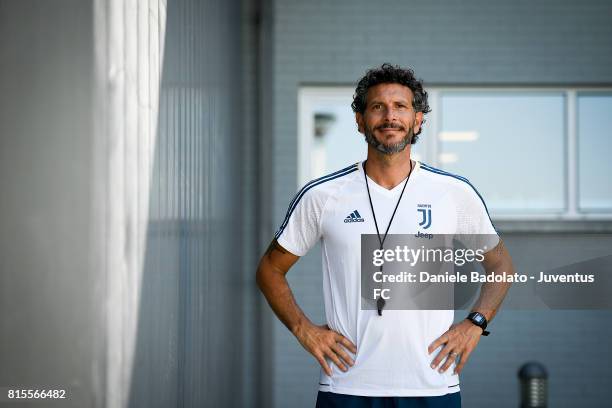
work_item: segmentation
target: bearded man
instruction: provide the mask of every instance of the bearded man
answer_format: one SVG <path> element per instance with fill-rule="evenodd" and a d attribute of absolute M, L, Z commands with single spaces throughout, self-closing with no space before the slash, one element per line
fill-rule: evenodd
<path fill-rule="evenodd" d="M 382 248 L 387 234 L 488 234 L 495 237 L 495 243 L 484 255 L 483 265 L 487 273 L 513 270 L 511 259 L 494 229 L 484 202 L 473 186 L 465 179 L 411 159 L 411 147 L 417 140 L 424 122 L 424 117 L 430 110 L 422 82 L 416 79 L 412 70 L 385 64 L 372 70 L 359 80 L 352 105 L 358 129 L 367 143 L 367 159 L 307 183 L 292 200 L 286 216 L 258 267 L 256 281 L 275 313 L 321 366 L 317 407 L 461 407 L 459 375 L 498 309 L 509 287 L 507 283 L 483 283 L 479 297 L 467 318 L 453 325 L 453 310 L 384 310 L 385 302 L 379 297 L 376 310 L 362 310 L 360 288 L 361 234 L 377 234 Z M 297 305 L 285 276 L 291 267 L 319 241 L 322 245 L 323 285 L 326 323 L 316 326 Z M 429 219 L 421 219 L 418 209 L 427 204 Z"/>

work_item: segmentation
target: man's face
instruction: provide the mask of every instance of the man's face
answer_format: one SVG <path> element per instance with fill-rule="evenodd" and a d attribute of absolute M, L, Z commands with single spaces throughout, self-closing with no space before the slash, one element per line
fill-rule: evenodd
<path fill-rule="evenodd" d="M 412 104 L 413 98 L 413 93 L 408 87 L 398 84 L 380 84 L 369 88 L 366 99 L 367 103 L 363 114 L 357 112 L 356 116 L 359 132 L 364 134 L 367 142 L 379 151 L 385 154 L 393 154 L 403 151 L 410 143 L 414 134 L 419 130 L 423 117 L 422 112 L 415 112 Z"/>

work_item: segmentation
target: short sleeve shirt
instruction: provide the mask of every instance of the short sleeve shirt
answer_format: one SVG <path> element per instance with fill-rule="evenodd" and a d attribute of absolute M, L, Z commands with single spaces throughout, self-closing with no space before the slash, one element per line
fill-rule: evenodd
<path fill-rule="evenodd" d="M 304 256 L 317 242 L 321 242 L 322 252 L 323 291 L 325 306 L 325 314 L 328 326 L 351 340 L 357 347 L 354 366 L 344 373 L 332 364 L 332 375 L 328 376 L 321 370 L 319 390 L 351 395 L 374 396 L 437 396 L 459 391 L 459 377 L 452 374 L 453 367 L 441 374 L 429 367 L 436 353 L 428 354 L 427 346 L 449 328 L 453 321 L 453 310 L 386 310 L 381 317 L 373 310 L 361 310 L 361 234 L 374 234 L 376 230 L 365 182 L 363 163 L 357 163 L 341 170 L 307 183 L 296 195 L 290 204 L 287 214 L 275 236 L 280 245 L 297 256 Z M 491 247 L 497 245 L 498 239 L 483 199 L 473 186 L 465 179 L 416 161 L 388 234 L 490 234 L 497 239 Z M 379 227 L 385 228 L 388 224 L 404 186 L 403 181 L 389 191 L 368 178 L 368 184 Z M 418 209 L 426 207 L 430 212 L 426 223 Z"/>

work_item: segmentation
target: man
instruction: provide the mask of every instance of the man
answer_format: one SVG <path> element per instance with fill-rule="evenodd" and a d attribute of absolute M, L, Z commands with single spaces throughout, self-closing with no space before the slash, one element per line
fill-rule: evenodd
<path fill-rule="evenodd" d="M 361 310 L 360 287 L 360 234 L 378 234 L 382 248 L 387 234 L 416 234 L 426 226 L 429 234 L 496 234 L 482 199 L 467 180 L 411 160 L 411 145 L 416 142 L 426 113 L 430 111 L 422 84 L 409 69 L 384 64 L 379 68 L 370 70 L 358 83 L 352 106 L 359 131 L 368 143 L 367 160 L 310 182 L 301 189 L 290 204 L 287 214 L 258 267 L 257 282 L 276 315 L 291 331 L 300 343 L 322 366 L 316 407 L 457 407 L 461 405 L 458 376 L 478 343 L 487 323 L 494 317 L 509 287 L 506 283 L 485 283 L 468 319 L 453 326 L 453 310 L 385 310 L 380 297 L 375 310 Z M 322 244 L 323 274 L 326 324 L 318 326 L 311 322 L 296 303 L 285 277 L 291 266 L 319 240 Z M 511 260 L 501 240 L 495 236 L 494 248 L 485 253 L 483 265 L 487 273 L 513 273 Z M 417 205 L 427 203 L 437 216 L 424 224 L 417 211 Z"/>

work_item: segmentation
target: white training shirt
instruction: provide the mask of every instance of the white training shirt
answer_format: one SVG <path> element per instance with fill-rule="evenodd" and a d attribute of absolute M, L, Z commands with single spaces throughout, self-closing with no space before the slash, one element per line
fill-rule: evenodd
<path fill-rule="evenodd" d="M 443 375 L 429 366 L 439 350 L 428 355 L 427 347 L 451 326 L 454 316 L 453 310 L 384 310 L 380 317 L 375 310 L 361 310 L 361 234 L 375 234 L 376 230 L 366 188 L 362 163 L 357 163 L 344 169 L 312 181 L 301 189 L 290 204 L 286 217 L 276 235 L 278 243 L 293 254 L 303 257 L 320 239 L 322 247 L 323 290 L 326 320 L 329 327 L 346 337 L 358 347 L 354 366 L 343 372 L 328 360 L 332 373 L 331 378 L 321 370 L 319 390 L 351 395 L 372 396 L 438 396 L 459 391 L 459 377 L 453 374 L 454 364 Z M 467 179 L 416 162 L 390 229 L 389 234 L 496 234 L 483 200 Z M 380 233 L 384 233 L 403 187 L 403 181 L 390 191 L 367 178 Z M 419 224 L 424 217 L 416 210 L 419 204 L 431 205 L 430 224 L 425 231 Z M 344 222 L 347 217 L 362 218 L 363 222 Z"/>

